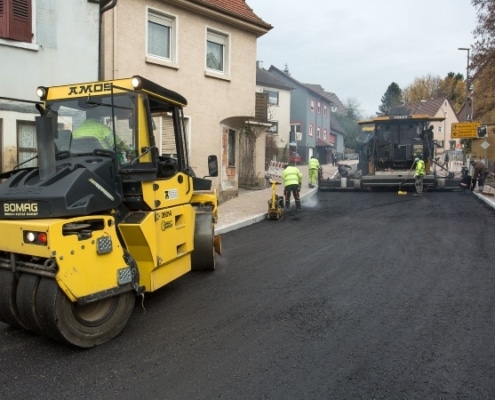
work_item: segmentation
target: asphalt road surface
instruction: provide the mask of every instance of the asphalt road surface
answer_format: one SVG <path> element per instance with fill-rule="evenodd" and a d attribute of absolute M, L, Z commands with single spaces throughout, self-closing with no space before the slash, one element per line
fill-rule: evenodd
<path fill-rule="evenodd" d="M 224 255 L 220 258 L 216 273 L 192 273 L 138 302 L 129 324 L 121 335 L 109 343 L 90 350 L 78 350 L 0 324 L 0 398 L 5 399 L 379 399 L 495 399 L 495 240 L 494 211 L 469 193 L 426 193 L 422 198 L 386 193 L 320 193 L 304 201 L 302 213 L 288 215 L 283 221 L 267 221 L 223 235 Z"/>

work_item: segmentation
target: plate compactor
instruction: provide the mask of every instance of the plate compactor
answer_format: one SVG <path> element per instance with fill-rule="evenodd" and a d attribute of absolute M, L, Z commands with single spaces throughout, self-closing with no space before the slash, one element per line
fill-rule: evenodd
<path fill-rule="evenodd" d="M 284 196 L 277 195 L 276 189 L 281 183 L 271 179 L 270 183 L 272 188 L 271 197 L 268 201 L 268 206 L 267 219 L 271 219 L 278 220 L 282 219 L 284 215 Z"/>

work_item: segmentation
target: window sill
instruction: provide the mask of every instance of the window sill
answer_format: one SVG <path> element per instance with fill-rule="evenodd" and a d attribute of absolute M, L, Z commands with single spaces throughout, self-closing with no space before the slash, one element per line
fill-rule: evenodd
<path fill-rule="evenodd" d="M 179 69 L 179 65 L 175 62 L 148 56 L 145 57 L 145 62 L 151 64 L 159 65 L 165 67 L 178 70 Z"/>
<path fill-rule="evenodd" d="M 38 51 L 44 47 L 34 43 L 23 42 L 5 39 L 0 38 L 0 46 L 5 46 L 12 47 L 29 50 L 34 51 Z"/>
<path fill-rule="evenodd" d="M 231 80 L 231 78 L 222 73 L 206 70 L 205 72 L 205 76 L 208 77 L 226 81 L 230 82 Z"/>

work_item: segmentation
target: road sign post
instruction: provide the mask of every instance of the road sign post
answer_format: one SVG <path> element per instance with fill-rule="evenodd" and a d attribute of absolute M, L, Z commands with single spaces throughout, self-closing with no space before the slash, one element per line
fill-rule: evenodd
<path fill-rule="evenodd" d="M 480 146 L 483 148 L 484 152 L 485 165 L 489 166 L 488 165 L 487 154 L 487 150 L 490 145 L 485 139 L 483 143 Z"/>

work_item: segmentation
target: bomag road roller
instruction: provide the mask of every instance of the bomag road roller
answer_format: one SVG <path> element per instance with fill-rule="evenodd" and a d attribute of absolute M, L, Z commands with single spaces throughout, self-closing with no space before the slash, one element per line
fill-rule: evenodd
<path fill-rule="evenodd" d="M 208 156 L 208 176 L 196 177 L 188 158 L 187 121 L 182 114 L 187 100 L 179 94 L 141 77 L 135 76 L 130 78 L 52 87 L 39 87 L 36 123 L 37 156 L 1 175 L 0 200 L 0 321 L 80 348 L 89 348 L 110 340 L 121 332 L 133 311 L 136 297 L 156 290 L 192 270 L 215 270 L 215 253 L 220 253 L 220 238 L 214 235 L 214 226 L 217 220 L 218 202 L 210 177 L 218 174 L 217 156 Z"/>

